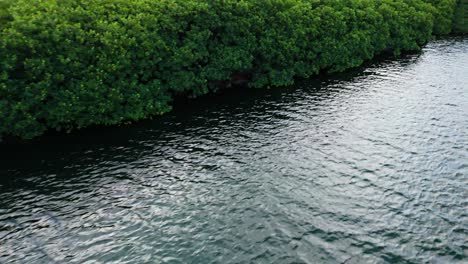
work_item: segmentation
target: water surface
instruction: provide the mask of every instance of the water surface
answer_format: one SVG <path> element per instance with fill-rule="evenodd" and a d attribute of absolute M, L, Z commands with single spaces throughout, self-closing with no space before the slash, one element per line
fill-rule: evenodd
<path fill-rule="evenodd" d="M 421 53 L 380 60 L 347 73 L 301 81 L 294 87 L 264 90 L 237 90 L 182 103 L 169 115 L 122 128 L 89 129 L 68 135 L 50 135 L 26 144 L 0 144 L 0 263 L 299 263 L 466 263 L 468 251 L 468 38 L 450 38 L 429 43 Z"/>

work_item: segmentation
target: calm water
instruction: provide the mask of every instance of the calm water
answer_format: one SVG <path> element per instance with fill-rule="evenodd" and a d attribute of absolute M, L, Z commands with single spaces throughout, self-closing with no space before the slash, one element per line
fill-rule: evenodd
<path fill-rule="evenodd" d="M 468 38 L 452 38 L 432 42 L 419 54 L 407 55 L 400 59 L 383 59 L 351 72 L 299 82 L 295 87 L 266 90 L 239 90 L 180 104 L 175 112 L 160 118 L 121 128 L 92 129 L 69 135 L 50 135 L 31 143 L 19 145 L 0 145 L 0 263 L 93 263 L 97 262 L 126 263 L 466 263 L 468 252 Z"/>

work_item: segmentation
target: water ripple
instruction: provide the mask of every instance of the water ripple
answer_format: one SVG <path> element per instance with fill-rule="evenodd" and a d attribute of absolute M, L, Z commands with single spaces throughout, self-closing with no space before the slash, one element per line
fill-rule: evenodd
<path fill-rule="evenodd" d="M 28 144 L 0 146 L 0 263 L 84 263 L 88 262 L 143 263 L 467 263 L 468 248 L 468 39 L 452 38 L 430 43 L 421 54 L 408 55 L 400 59 L 384 59 L 347 73 L 301 81 L 295 87 L 267 90 L 237 90 L 184 103 L 172 114 L 128 127 L 81 131 L 70 135 L 52 135 Z"/>

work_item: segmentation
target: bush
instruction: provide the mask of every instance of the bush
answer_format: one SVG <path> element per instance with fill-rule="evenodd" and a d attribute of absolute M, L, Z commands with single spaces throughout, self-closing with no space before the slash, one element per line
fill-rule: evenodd
<path fill-rule="evenodd" d="M 428 0 L 428 2 L 432 4 L 435 8 L 433 12 L 434 16 L 434 21 L 437 21 L 434 25 L 433 33 L 436 35 L 447 34 L 452 31 L 452 27 L 454 16 L 454 11 L 457 4 L 457 0 Z"/>
<path fill-rule="evenodd" d="M 0 135 L 10 135 L 28 139 L 39 135 L 50 129 L 67 130 L 95 125 L 108 125 L 160 115 L 170 110 L 170 102 L 174 95 L 199 96 L 230 82 L 238 75 L 248 78 L 250 87 L 290 85 L 296 77 L 307 77 L 322 71 L 340 71 L 357 66 L 384 50 L 392 50 L 397 54 L 402 50 L 416 50 L 431 38 L 432 33 L 442 34 L 450 32 L 454 0 L 359 0 L 347 1 L 325 0 L 41 0 L 0 0 Z"/>

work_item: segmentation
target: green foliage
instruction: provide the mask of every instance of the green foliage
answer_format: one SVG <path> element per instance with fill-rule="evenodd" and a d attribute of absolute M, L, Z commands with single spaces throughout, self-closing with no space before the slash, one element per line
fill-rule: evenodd
<path fill-rule="evenodd" d="M 359 0 L 347 1 L 325 0 L 40 0 L 0 0 L 0 134 L 31 138 L 49 129 L 66 130 L 94 125 L 109 125 L 161 114 L 170 110 L 170 102 L 174 95 L 199 96 L 219 87 L 219 83 L 229 82 L 237 75 L 249 76 L 249 85 L 255 87 L 288 85 L 293 83 L 295 77 L 307 77 L 322 71 L 334 72 L 357 66 L 384 50 L 392 50 L 397 54 L 402 50 L 415 50 L 430 39 L 432 33 L 442 34 L 450 32 L 454 4 L 454 0 Z"/>
<path fill-rule="evenodd" d="M 455 33 L 462 34 L 468 34 L 468 0 L 458 0 L 457 3 L 453 20 L 454 20 L 454 26 L 453 30 Z"/>
<path fill-rule="evenodd" d="M 433 5 L 434 9 L 433 13 L 434 17 L 434 21 L 437 21 L 434 25 L 434 34 L 438 35 L 443 34 L 447 34 L 452 31 L 452 27 L 454 16 L 454 8 L 455 10 L 457 0 L 426 0 Z"/>

